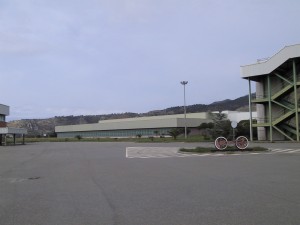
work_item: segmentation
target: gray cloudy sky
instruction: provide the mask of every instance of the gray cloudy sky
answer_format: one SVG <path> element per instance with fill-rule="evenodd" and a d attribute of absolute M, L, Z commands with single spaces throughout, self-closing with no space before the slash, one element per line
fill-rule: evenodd
<path fill-rule="evenodd" d="M 186 91 L 187 104 L 205 104 L 229 98 L 233 99 L 248 94 L 248 83 L 240 78 L 240 65 L 252 63 L 257 59 L 271 56 L 286 45 L 300 43 L 299 14 L 300 0 L 134 0 L 0 0 L 0 103 L 12 106 L 10 119 L 33 118 L 44 118 L 63 115 L 77 115 L 128 112 L 145 112 L 183 104 L 183 89 L 180 80 L 189 80 Z"/>

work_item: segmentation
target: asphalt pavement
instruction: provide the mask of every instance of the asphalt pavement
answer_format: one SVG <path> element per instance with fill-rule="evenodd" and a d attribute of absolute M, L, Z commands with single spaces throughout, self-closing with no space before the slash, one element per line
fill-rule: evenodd
<path fill-rule="evenodd" d="M 134 143 L 92 143 L 79 142 L 75 143 L 42 143 L 28 144 L 24 146 L 0 146 L 0 225 L 131 225 L 239 225 L 300 225 L 300 152 L 256 155 L 245 153 L 239 155 L 229 154 L 218 157 L 209 156 L 205 157 L 183 157 L 151 158 L 126 158 L 126 147 L 190 147 L 199 146 L 199 143 L 171 143 L 167 144 L 155 143 L 142 144 Z M 259 145 L 269 148 L 295 149 L 300 148 L 298 143 L 251 143 L 251 147 Z M 203 143 L 200 145 L 211 146 L 213 143 Z"/>

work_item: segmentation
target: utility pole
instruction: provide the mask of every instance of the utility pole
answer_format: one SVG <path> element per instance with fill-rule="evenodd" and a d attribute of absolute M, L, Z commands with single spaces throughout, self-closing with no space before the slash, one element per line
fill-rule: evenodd
<path fill-rule="evenodd" d="M 180 82 L 184 87 L 184 116 L 185 130 L 185 139 L 187 139 L 187 130 L 186 115 L 186 98 L 185 91 L 185 87 L 188 83 L 188 81 L 182 81 Z"/>

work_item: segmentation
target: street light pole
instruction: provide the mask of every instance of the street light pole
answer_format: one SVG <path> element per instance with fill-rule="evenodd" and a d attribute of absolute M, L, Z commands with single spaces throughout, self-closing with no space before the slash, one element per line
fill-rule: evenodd
<path fill-rule="evenodd" d="M 184 87 L 184 116 L 185 130 L 185 139 L 187 139 L 187 130 L 186 115 L 186 102 L 185 89 L 185 85 L 188 84 L 188 81 L 182 81 L 180 82 Z"/>

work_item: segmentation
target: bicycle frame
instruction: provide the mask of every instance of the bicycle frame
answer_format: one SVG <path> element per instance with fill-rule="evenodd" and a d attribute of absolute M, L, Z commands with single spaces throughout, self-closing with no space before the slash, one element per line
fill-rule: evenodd
<path fill-rule="evenodd" d="M 229 141 L 224 137 L 219 137 L 215 140 L 214 144 L 216 148 L 216 149 L 221 150 L 225 150 L 227 148 L 228 144 L 234 144 L 239 150 L 243 150 L 247 148 L 249 144 L 249 143 L 248 139 L 244 136 L 240 136 L 235 139 L 231 141 Z"/>

